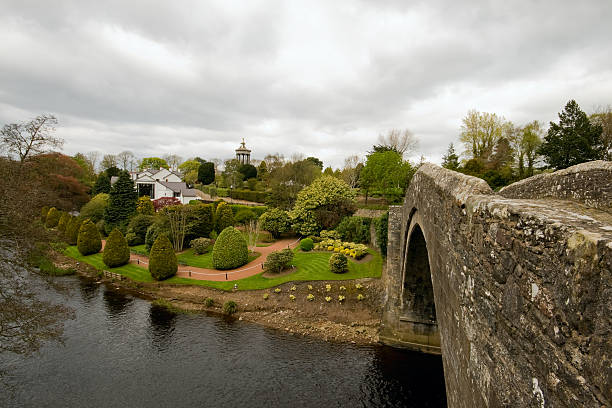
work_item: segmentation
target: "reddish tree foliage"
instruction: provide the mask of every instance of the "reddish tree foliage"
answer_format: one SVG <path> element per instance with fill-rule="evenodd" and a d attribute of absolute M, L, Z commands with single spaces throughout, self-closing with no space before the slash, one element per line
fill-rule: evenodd
<path fill-rule="evenodd" d="M 182 204 L 180 200 L 178 198 L 174 197 L 162 197 L 160 198 L 152 201 L 156 212 L 165 207 L 175 205 L 180 205 Z"/>

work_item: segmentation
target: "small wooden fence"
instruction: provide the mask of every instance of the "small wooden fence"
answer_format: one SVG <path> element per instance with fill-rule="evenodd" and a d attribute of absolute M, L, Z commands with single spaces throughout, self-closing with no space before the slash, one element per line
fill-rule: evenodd
<path fill-rule="evenodd" d="M 107 278 L 118 280 L 123 280 L 124 278 L 121 274 L 105 270 L 102 272 L 104 273 L 104 277 Z"/>

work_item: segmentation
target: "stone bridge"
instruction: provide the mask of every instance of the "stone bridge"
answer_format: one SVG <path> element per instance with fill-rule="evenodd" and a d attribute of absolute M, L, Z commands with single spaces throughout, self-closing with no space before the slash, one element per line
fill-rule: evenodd
<path fill-rule="evenodd" d="M 390 208 L 387 270 L 385 275 L 386 295 L 381 338 L 384 343 L 442 355 L 448 403 L 451 407 L 610 407 L 612 402 L 611 332 L 612 304 L 612 162 L 597 161 L 583 164 L 554 173 L 538 175 L 514 184 L 495 194 L 483 180 L 427 164 L 417 171 L 405 196 L 404 205 Z"/>

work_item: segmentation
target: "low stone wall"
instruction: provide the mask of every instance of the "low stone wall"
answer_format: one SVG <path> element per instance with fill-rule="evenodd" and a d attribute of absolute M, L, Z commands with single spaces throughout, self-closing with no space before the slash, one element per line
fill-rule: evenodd
<path fill-rule="evenodd" d="M 540 174 L 517 182 L 505 187 L 499 191 L 500 195 L 509 198 L 518 198 L 533 199 L 548 198 L 569 199 L 581 202 L 589 207 L 603 209 L 612 207 L 612 161 L 593 161 L 574 166 L 552 173 Z"/>
<path fill-rule="evenodd" d="M 419 348 L 405 342 L 415 338 L 414 328 L 402 321 L 408 233 L 417 223 L 425 237 L 440 335 L 448 402 L 449 407 L 545 407 L 600 407 L 612 404 L 611 386 L 612 266 L 612 226 L 596 217 L 580 217 L 558 200 L 548 203 L 506 198 L 494 195 L 484 181 L 426 163 L 414 176 L 402 207 L 391 207 L 390 211 L 385 306 L 380 339 L 390 344 Z M 552 174 L 553 179 L 563 179 L 565 175 Z"/>

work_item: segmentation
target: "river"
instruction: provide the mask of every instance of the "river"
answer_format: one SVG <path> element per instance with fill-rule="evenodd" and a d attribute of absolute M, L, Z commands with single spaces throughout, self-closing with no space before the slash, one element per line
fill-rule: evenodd
<path fill-rule="evenodd" d="M 140 299 L 82 277 L 60 277 L 70 289 L 68 294 L 47 288 L 41 290 L 41 295 L 76 309 L 76 319 L 65 322 L 65 344 L 48 343 L 32 357 L 19 357 L 11 363 L 8 379 L 15 389 L 0 394 L 0 407 L 11 407 L 324 407 L 438 407 L 446 405 L 442 364 L 440 357 L 376 346 L 366 347 L 332 343 L 296 336 L 244 322 L 212 315 L 192 314 L 174 314 Z"/>

